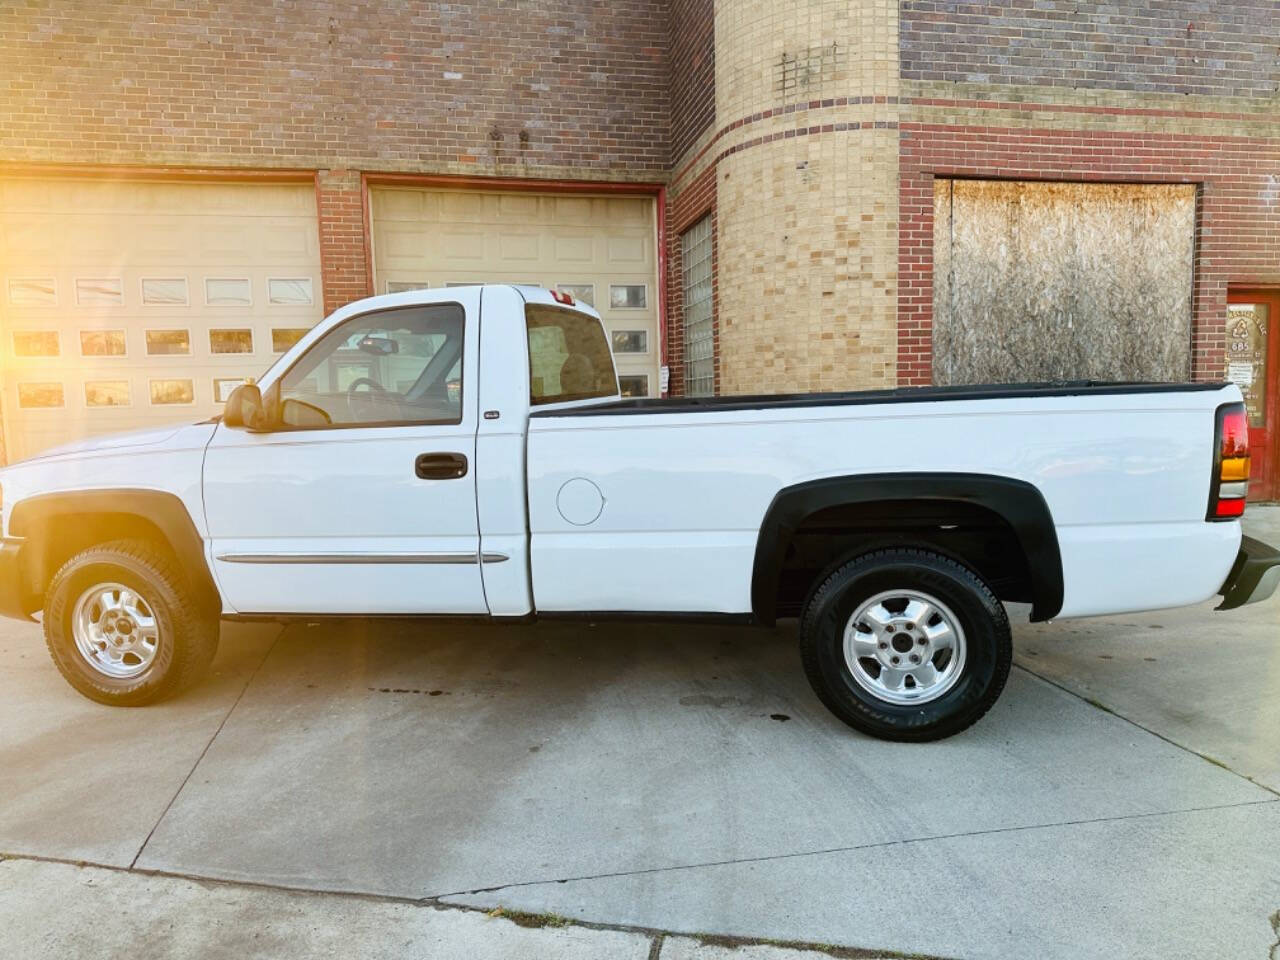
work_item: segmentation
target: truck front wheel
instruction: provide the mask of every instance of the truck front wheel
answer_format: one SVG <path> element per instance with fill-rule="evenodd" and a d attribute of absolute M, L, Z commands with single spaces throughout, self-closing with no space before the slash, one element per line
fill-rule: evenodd
<path fill-rule="evenodd" d="M 65 679 L 84 696 L 109 705 L 136 706 L 162 700 L 187 686 L 207 667 L 217 650 L 219 625 L 217 614 L 203 611 L 180 568 L 166 552 L 145 540 L 122 540 L 94 546 L 70 558 L 54 576 L 47 590 L 43 621 L 46 643 L 55 664 Z"/>
<path fill-rule="evenodd" d="M 972 725 L 994 704 L 1006 681 L 1012 659 L 1010 627 L 1002 604 L 974 571 L 947 557 L 924 549 L 898 548 L 877 551 L 849 560 L 825 577 L 807 601 L 801 620 L 801 653 L 806 674 L 818 697 L 837 717 L 854 728 L 885 740 L 924 741 L 948 737 Z"/>

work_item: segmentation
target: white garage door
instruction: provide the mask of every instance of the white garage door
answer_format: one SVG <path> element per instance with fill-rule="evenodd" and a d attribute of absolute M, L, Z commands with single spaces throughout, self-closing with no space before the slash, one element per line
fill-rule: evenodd
<path fill-rule="evenodd" d="M 533 284 L 567 292 L 597 308 L 608 326 L 624 394 L 639 396 L 657 396 L 660 355 L 657 326 L 656 204 L 652 198 L 515 193 L 492 191 L 376 187 L 370 192 L 376 289 L 381 293 L 413 288 L 492 282 Z"/>
<path fill-rule="evenodd" d="M 7 459 L 13 461 L 56 444 L 104 432 L 201 419 L 219 411 L 228 390 L 247 376 L 258 376 L 283 349 L 321 318 L 322 304 L 315 194 L 312 185 L 130 182 L 12 179 L 0 181 L 0 361 L 3 375 L 3 415 Z"/>

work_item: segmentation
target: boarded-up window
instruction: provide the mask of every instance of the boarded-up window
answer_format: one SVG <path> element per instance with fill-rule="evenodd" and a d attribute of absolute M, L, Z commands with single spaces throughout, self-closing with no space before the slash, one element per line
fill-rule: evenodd
<path fill-rule="evenodd" d="M 948 384 L 1083 379 L 1182 381 L 1190 378 L 1195 186 L 1186 185 L 1050 183 L 936 179 L 935 184 L 933 355 L 935 383 Z"/>

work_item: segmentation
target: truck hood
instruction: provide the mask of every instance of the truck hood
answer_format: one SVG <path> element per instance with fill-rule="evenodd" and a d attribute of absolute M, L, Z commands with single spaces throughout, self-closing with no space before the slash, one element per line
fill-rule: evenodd
<path fill-rule="evenodd" d="M 28 462 L 73 456 L 90 456 L 97 453 L 107 453 L 132 448 L 156 447 L 165 444 L 187 427 L 183 424 L 174 424 L 156 428 L 149 428 L 100 436 L 48 449 L 28 458 Z"/>

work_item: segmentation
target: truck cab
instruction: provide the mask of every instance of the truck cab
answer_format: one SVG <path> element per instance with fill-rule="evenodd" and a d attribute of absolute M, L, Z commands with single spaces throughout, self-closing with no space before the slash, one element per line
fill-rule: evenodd
<path fill-rule="evenodd" d="M 604 328 L 594 311 L 538 288 L 486 286 L 398 294 L 345 308 L 297 344 L 256 385 L 239 389 L 208 445 L 202 468 L 209 562 L 229 612 L 240 614 L 369 613 L 523 616 L 532 612 L 524 483 L 524 436 L 531 406 L 555 409 L 619 398 L 618 385 Z"/>

